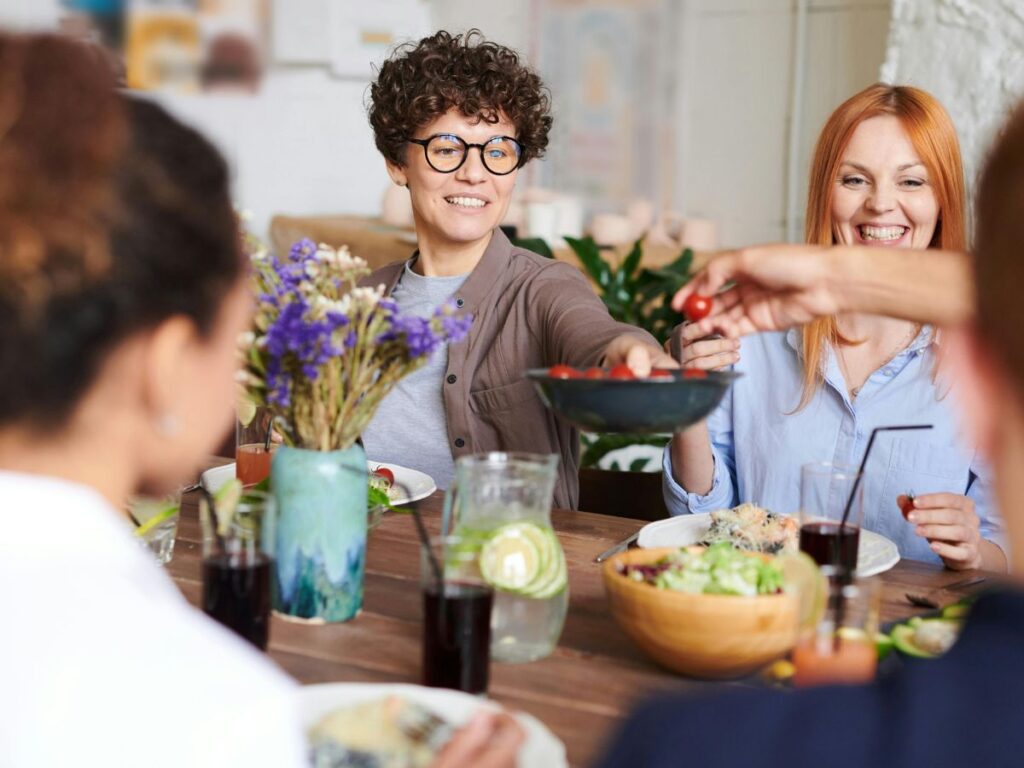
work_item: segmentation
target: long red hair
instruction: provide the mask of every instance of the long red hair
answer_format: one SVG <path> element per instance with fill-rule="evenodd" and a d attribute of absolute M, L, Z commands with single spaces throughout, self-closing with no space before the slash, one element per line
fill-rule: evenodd
<path fill-rule="evenodd" d="M 890 114 L 898 118 L 926 169 L 938 203 L 939 219 L 929 248 L 966 251 L 965 198 L 964 175 L 956 130 L 949 116 L 938 100 L 923 90 L 907 86 L 893 86 L 877 83 L 850 97 L 832 113 L 822 130 L 811 162 L 805 232 L 806 243 L 830 245 L 835 243 L 831 212 L 833 192 L 843 156 L 857 126 L 867 118 Z M 807 405 L 822 382 L 822 358 L 827 344 L 849 343 L 840 335 L 834 316 L 811 322 L 803 328 L 804 387 L 799 409 Z"/>

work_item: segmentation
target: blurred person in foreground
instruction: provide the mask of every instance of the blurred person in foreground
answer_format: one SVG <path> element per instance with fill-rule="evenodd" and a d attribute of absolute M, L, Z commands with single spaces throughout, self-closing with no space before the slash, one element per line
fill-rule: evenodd
<path fill-rule="evenodd" d="M 118 95 L 100 57 L 81 45 L 53 36 L 0 35 L 0 479 L 0 595 L 5 617 L 0 646 L 0 762 L 5 766 L 297 767 L 307 764 L 292 681 L 238 637 L 190 607 L 169 577 L 133 536 L 123 509 L 130 494 L 168 494 L 192 477 L 229 427 L 235 395 L 236 338 L 251 322 L 251 301 L 224 161 L 204 139 L 151 103 Z M 456 737 L 436 765 L 511 766 L 522 733 L 504 716 L 480 716 Z"/>
<path fill-rule="evenodd" d="M 514 246 L 499 228 L 509 206 L 520 169 L 545 152 L 552 123 L 550 97 L 540 78 L 511 49 L 486 40 L 475 29 L 461 36 L 442 32 L 399 48 L 383 65 L 371 87 L 370 122 L 391 179 L 410 191 L 418 248 L 410 259 L 383 267 L 363 280 L 364 286 L 381 286 L 404 312 L 429 316 L 444 302 L 453 301 L 460 312 L 474 316 L 466 339 L 435 351 L 426 365 L 403 379 L 383 401 L 362 436 L 368 457 L 420 469 L 431 475 L 442 490 L 450 486 L 456 457 L 491 451 L 519 451 L 558 455 L 561 460 L 553 498 L 556 507 L 575 508 L 579 498 L 580 433 L 545 407 L 525 371 L 562 364 L 577 367 L 627 365 L 644 377 L 653 366 L 678 367 L 647 332 L 613 320 L 578 268 Z"/>
<path fill-rule="evenodd" d="M 978 229 L 973 261 L 963 253 L 902 251 L 888 252 L 856 247 L 770 246 L 726 254 L 712 261 L 693 283 L 674 297 L 677 308 L 694 290 L 709 296 L 733 279 L 736 286 L 715 297 L 713 314 L 699 323 L 703 333 L 721 332 L 731 338 L 748 333 L 785 329 L 844 311 L 869 312 L 945 326 L 943 343 L 969 432 L 993 466 L 995 493 L 1005 514 L 1012 573 L 1024 573 L 1024 316 L 1020 294 L 1024 270 L 1024 104 L 1009 123 L 988 160 L 978 198 Z M 634 713 L 600 764 L 606 768 L 692 765 L 858 768 L 1020 766 L 1024 752 L 1024 700 L 1019 693 L 1024 674 L 1024 587 L 1017 577 L 977 599 L 956 646 L 937 661 L 907 662 L 900 671 L 871 685 L 810 689 L 788 694 L 763 690 L 739 690 L 715 698 L 662 697 L 643 706 Z"/>
<path fill-rule="evenodd" d="M 698 325 L 683 326 L 680 359 L 685 367 L 716 368 L 730 365 L 742 374 L 707 420 L 676 434 L 665 454 L 664 492 L 671 514 L 708 512 L 748 502 L 786 513 L 800 508 L 800 467 L 819 460 L 856 468 L 875 427 L 896 424 L 931 424 L 933 429 L 880 435 L 866 464 L 863 480 L 864 528 L 890 538 L 903 558 L 944 564 L 953 569 L 979 568 L 1005 570 L 1003 527 L 989 491 L 990 471 L 957 426 L 955 397 L 949 397 L 950 381 L 940 365 L 940 334 L 931 323 L 847 310 L 790 329 L 743 339 L 704 338 Z M 963 173 L 956 131 L 943 106 L 929 94 L 913 87 L 873 84 L 845 101 L 829 116 L 816 145 L 809 178 L 806 237 L 808 243 L 860 245 L 890 255 L 908 249 L 961 251 L 966 248 Z M 915 521 L 908 525 L 900 509 L 914 493 Z"/>

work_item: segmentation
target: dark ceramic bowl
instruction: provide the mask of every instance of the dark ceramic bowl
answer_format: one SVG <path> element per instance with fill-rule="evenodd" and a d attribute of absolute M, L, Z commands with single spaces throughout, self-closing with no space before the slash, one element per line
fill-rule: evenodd
<path fill-rule="evenodd" d="M 616 379 L 552 378 L 546 369 L 531 369 L 525 375 L 533 380 L 545 405 L 563 419 L 583 430 L 593 432 L 645 433 L 671 432 L 692 425 L 706 418 L 720 402 L 730 384 L 742 374 L 727 371 L 707 373 L 706 377 L 690 377 L 682 372 L 673 372 L 672 376 L 620 380 Z"/>

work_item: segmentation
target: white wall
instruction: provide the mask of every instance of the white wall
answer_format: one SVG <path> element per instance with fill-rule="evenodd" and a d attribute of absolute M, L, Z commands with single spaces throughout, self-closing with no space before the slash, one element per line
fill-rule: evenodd
<path fill-rule="evenodd" d="M 883 73 L 885 80 L 915 85 L 929 91 L 941 101 L 950 113 L 959 133 L 968 183 L 972 186 L 994 134 L 1011 109 L 1024 95 L 1024 0 L 894 0 L 892 26 Z"/>
<path fill-rule="evenodd" d="M 787 152 L 795 45 L 794 0 L 684 0 L 680 52 L 678 163 L 674 202 L 686 215 L 718 219 L 724 246 L 783 240 L 785 230 Z M 800 125 L 799 189 L 800 215 L 796 230 L 802 234 L 808 162 L 819 130 L 832 110 L 848 96 L 877 80 L 884 53 L 889 13 L 889 0 L 810 0 L 808 9 L 805 96 Z"/>

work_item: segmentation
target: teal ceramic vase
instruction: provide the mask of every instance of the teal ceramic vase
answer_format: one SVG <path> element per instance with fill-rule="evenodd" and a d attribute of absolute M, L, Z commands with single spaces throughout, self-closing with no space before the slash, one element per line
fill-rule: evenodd
<path fill-rule="evenodd" d="M 276 550 L 276 571 L 275 610 L 290 617 L 329 622 L 344 622 L 356 616 L 362 607 L 367 526 L 367 466 L 364 450 L 357 444 L 343 450 L 323 452 L 286 447 L 276 450 L 272 461 L 271 479 L 278 510 L 278 528 Z"/>

